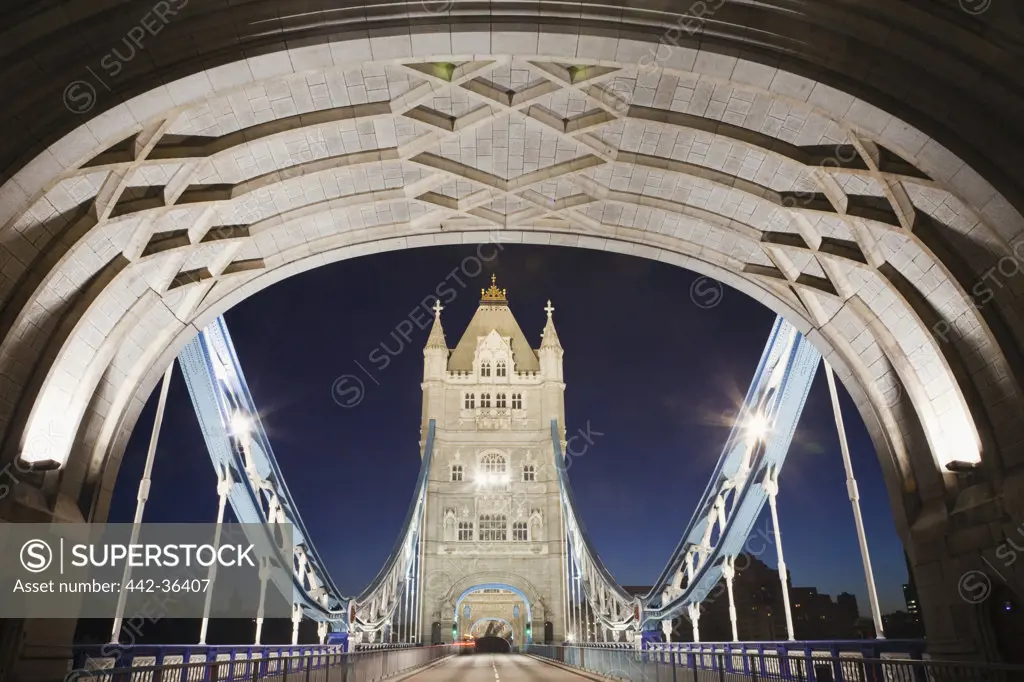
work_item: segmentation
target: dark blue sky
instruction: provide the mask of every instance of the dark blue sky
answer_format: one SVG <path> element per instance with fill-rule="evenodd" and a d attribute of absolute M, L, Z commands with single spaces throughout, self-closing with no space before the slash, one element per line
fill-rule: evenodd
<path fill-rule="evenodd" d="M 570 474 L 583 520 L 602 558 L 622 585 L 649 585 L 657 576 L 693 512 L 729 431 L 724 418 L 742 401 L 775 315 L 753 299 L 726 287 L 716 306 L 702 309 L 690 296 L 691 286 L 702 304 L 716 301 L 715 285 L 688 271 L 649 260 L 580 249 L 506 245 L 478 276 L 447 279 L 458 295 L 442 313 L 448 345 L 454 347 L 493 271 L 529 341 L 537 348 L 549 297 L 565 357 L 567 427 L 601 432 L 584 456 L 574 459 Z M 342 262 L 290 278 L 241 303 L 225 315 L 242 364 L 285 477 L 317 546 L 341 590 L 355 595 L 374 577 L 398 536 L 417 473 L 423 349 L 428 330 L 414 329 L 412 342 L 381 372 L 368 356 L 383 343 L 395 352 L 394 329 L 465 260 L 471 273 L 476 247 L 441 247 L 403 251 Z M 826 382 L 819 369 L 780 482 L 779 512 L 786 558 L 795 585 L 856 593 L 862 615 L 869 615 L 865 585 Z M 216 510 L 216 481 L 181 374 L 176 372 L 154 468 L 154 485 L 145 519 L 152 522 L 213 521 Z M 908 579 L 878 461 L 858 413 L 843 391 L 843 408 L 883 612 L 903 608 L 901 585 Z M 128 444 L 109 521 L 130 521 L 156 403 L 155 390 Z M 332 396 L 332 383 L 344 374 L 360 375 L 367 389 L 363 401 L 353 408 L 339 408 Z M 772 531 L 766 510 L 756 528 Z M 775 566 L 773 547 L 760 558 Z"/>

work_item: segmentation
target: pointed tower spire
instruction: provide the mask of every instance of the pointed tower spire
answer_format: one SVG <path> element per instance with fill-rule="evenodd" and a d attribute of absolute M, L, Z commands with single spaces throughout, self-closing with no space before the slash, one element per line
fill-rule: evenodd
<path fill-rule="evenodd" d="M 546 325 L 542 333 L 541 345 L 538 354 L 541 367 L 542 392 L 545 414 L 545 422 L 550 419 L 554 419 L 558 421 L 561 438 L 565 440 L 565 428 L 563 359 L 564 351 L 560 343 L 553 321 L 554 308 L 549 299 L 544 309 L 547 314 Z"/>
<path fill-rule="evenodd" d="M 552 316 L 554 309 L 549 299 L 547 305 L 544 309 L 547 314 L 547 322 L 542 334 L 542 339 L 541 348 L 554 348 L 561 349 L 560 342 L 554 325 Z"/>
<path fill-rule="evenodd" d="M 442 349 L 447 353 L 447 347 L 443 329 L 440 318 L 440 314 L 443 309 L 438 299 L 434 306 L 435 317 L 425 348 L 428 349 Z"/>

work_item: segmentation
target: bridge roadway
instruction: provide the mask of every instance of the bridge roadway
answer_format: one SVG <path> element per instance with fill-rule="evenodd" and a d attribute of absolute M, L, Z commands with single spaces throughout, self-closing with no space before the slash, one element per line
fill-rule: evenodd
<path fill-rule="evenodd" d="M 509 654 L 474 654 L 455 656 L 437 665 L 403 679 L 403 682 L 583 682 L 597 678 L 574 673 L 525 655 Z"/>

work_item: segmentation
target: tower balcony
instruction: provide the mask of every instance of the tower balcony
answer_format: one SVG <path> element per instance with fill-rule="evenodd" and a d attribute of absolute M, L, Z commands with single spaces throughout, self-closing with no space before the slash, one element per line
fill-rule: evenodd
<path fill-rule="evenodd" d="M 505 407 L 501 408 L 493 407 L 487 408 L 477 408 L 473 410 L 474 414 L 474 418 L 477 428 L 483 430 L 490 430 L 511 429 L 513 420 L 513 409 Z"/>
<path fill-rule="evenodd" d="M 540 428 L 540 421 L 534 418 L 527 418 L 527 410 L 519 408 L 476 407 L 459 409 L 458 424 L 459 429 L 473 428 L 477 430 L 531 430 Z"/>

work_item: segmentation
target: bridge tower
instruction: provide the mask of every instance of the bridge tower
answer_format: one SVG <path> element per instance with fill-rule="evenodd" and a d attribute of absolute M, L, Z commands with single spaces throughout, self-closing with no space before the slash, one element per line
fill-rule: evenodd
<path fill-rule="evenodd" d="M 565 533 L 551 439 L 551 420 L 564 425 L 562 350 L 553 323 L 550 301 L 539 350 L 531 347 L 510 309 L 505 290 L 497 288 L 494 275 L 489 288 L 482 291 L 477 310 L 454 350 L 447 347 L 438 306 L 424 353 L 422 431 L 425 436 L 430 419 L 435 421 L 434 451 L 427 490 L 421 583 L 422 642 L 449 641 L 466 633 L 487 610 L 485 595 L 498 590 L 516 592 L 522 600 L 521 613 L 513 627 L 517 640 L 544 641 L 547 622 L 555 642 L 565 639 Z"/>

